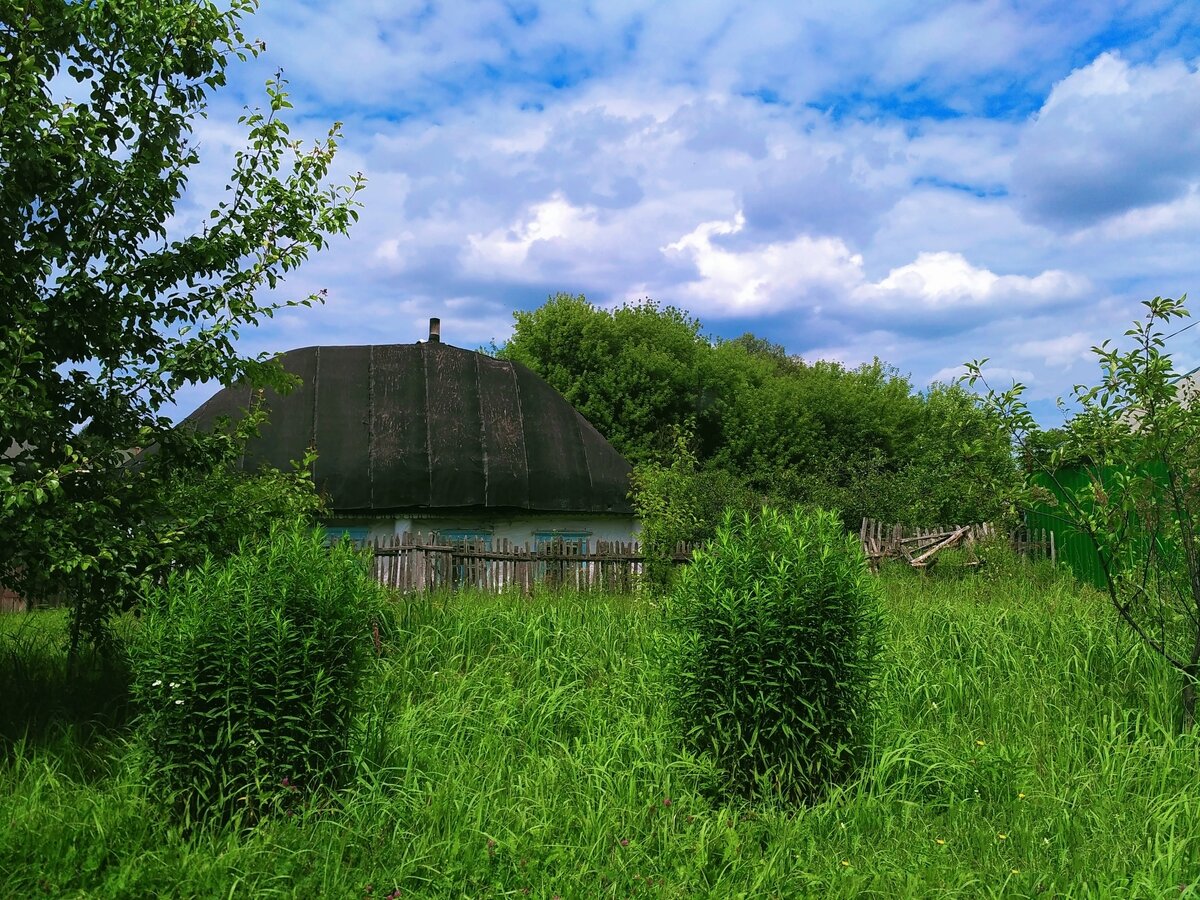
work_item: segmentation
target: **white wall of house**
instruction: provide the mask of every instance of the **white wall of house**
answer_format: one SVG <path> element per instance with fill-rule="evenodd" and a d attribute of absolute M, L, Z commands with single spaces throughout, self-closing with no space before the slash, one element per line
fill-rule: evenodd
<path fill-rule="evenodd" d="M 590 548 L 598 541 L 629 541 L 637 539 L 641 525 L 634 516 L 624 515 L 541 513 L 524 513 L 505 515 L 482 513 L 459 514 L 444 512 L 433 512 L 406 516 L 368 517 L 333 517 L 325 525 L 331 533 L 346 532 L 356 539 L 385 542 L 409 532 L 428 534 L 432 532 L 450 533 L 462 536 L 489 536 L 494 547 L 502 540 L 508 540 L 519 546 L 559 534 L 566 540 L 587 540 Z"/>

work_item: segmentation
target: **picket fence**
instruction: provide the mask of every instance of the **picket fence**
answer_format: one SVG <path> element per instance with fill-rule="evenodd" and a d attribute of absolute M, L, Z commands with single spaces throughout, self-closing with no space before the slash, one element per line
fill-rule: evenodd
<path fill-rule="evenodd" d="M 372 543 L 375 577 L 388 588 L 407 593 L 466 588 L 494 591 L 512 590 L 528 594 L 538 587 L 606 590 L 616 592 L 632 592 L 644 571 L 645 557 L 639 541 L 591 541 L 584 547 L 580 542 L 567 540 L 523 545 L 502 538 L 489 547 L 484 541 L 469 540 L 449 542 L 436 535 L 416 532 Z M 677 566 L 691 560 L 693 544 L 679 543 L 671 558 Z"/>
<path fill-rule="evenodd" d="M 374 576 L 387 587 L 400 592 L 411 593 L 470 588 L 492 591 L 517 591 L 528 594 L 537 588 L 593 589 L 624 593 L 632 592 L 645 572 L 645 555 L 638 541 L 590 541 L 585 548 L 577 541 L 564 540 L 534 545 L 498 539 L 492 547 L 481 541 L 446 541 L 436 534 L 419 532 L 371 542 Z M 886 557 L 913 560 L 953 535 L 959 526 L 912 527 L 886 524 L 864 518 L 860 534 L 864 551 L 874 568 Z M 1042 557 L 1058 561 L 1054 533 L 1048 530 L 1023 528 L 1007 534 L 1017 552 L 1028 557 Z M 0 590 L 0 613 L 26 609 L 25 600 L 6 590 Z M 676 566 L 690 562 L 695 544 L 678 543 L 670 559 Z M 996 536 L 993 525 L 961 526 L 970 530 L 964 542 Z M 43 602 L 36 605 L 59 605 Z"/>

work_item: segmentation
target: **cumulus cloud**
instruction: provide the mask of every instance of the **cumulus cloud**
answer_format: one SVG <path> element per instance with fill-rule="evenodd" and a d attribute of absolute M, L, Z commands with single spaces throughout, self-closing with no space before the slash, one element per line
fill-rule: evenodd
<path fill-rule="evenodd" d="M 502 273 L 519 277 L 530 260 L 530 255 L 541 247 L 552 247 L 555 243 L 573 245 L 592 239 L 598 230 L 594 212 L 570 205 L 559 193 L 549 199 L 533 206 L 528 217 L 516 227 L 495 230 L 487 234 L 472 234 L 468 236 L 469 248 L 464 255 L 463 264 L 470 271 L 480 271 L 490 274 Z"/>
<path fill-rule="evenodd" d="M 1015 351 L 1018 355 L 1041 360 L 1045 365 L 1067 369 L 1079 361 L 1089 358 L 1094 344 L 1091 338 L 1083 332 L 1075 332 L 1052 338 L 1028 341 L 1015 347 Z"/>
<path fill-rule="evenodd" d="M 1039 305 L 1078 298 L 1090 288 L 1087 278 L 1059 270 L 1048 270 L 1031 276 L 998 273 L 973 265 L 961 254 L 943 251 L 921 252 L 913 262 L 891 269 L 884 278 L 873 282 L 866 279 L 863 255 L 852 252 L 841 238 L 803 236 L 746 248 L 722 247 L 721 239 L 739 234 L 746 224 L 740 211 L 731 220 L 706 222 L 663 248 L 664 254 L 686 257 L 694 267 L 696 278 L 681 286 L 693 307 L 715 317 L 773 313 L 783 309 L 835 303 L 893 317 L 922 317 L 946 313 L 1011 313 L 1015 305 Z"/>
<path fill-rule="evenodd" d="M 206 167 L 180 209 L 180 228 L 197 223 L 240 139 L 230 124 L 276 64 L 291 78 L 294 133 L 317 137 L 333 118 L 347 122 L 336 171 L 368 173 L 363 215 L 352 233 L 288 278 L 288 297 L 329 288 L 325 307 L 288 313 L 243 336 L 249 351 L 330 342 L 410 341 L 423 337 L 427 316 L 441 315 L 447 340 L 468 347 L 506 339 L 513 309 L 532 308 L 556 291 L 582 292 L 606 306 L 647 296 L 689 308 L 718 336 L 752 330 L 804 355 L 856 363 L 880 356 L 923 383 L 966 359 L 987 356 L 1048 396 L 1083 376 L 1089 344 L 1121 332 L 1140 298 L 1195 289 L 1200 218 L 1195 72 L 1183 43 L 1192 17 L 1168 23 L 1153 1 L 1110 8 L 1052 3 L 849 0 L 835 8 L 779 2 L 545 4 L 474 0 L 465 3 L 297 0 L 265 5 L 248 30 L 267 39 L 268 55 L 257 64 L 230 69 L 231 83 L 199 130 Z M 1138 35 L 1099 57 L 1089 47 L 1118 33 Z"/>
<path fill-rule="evenodd" d="M 1107 52 L 1056 84 L 1021 140 L 1013 164 L 1013 184 L 1025 212 L 1034 219 L 1057 227 L 1081 227 L 1133 209 L 1169 202 L 1187 194 L 1200 177 L 1200 73 L 1180 59 L 1158 64 L 1132 65 L 1115 52 Z"/>
<path fill-rule="evenodd" d="M 963 306 L 979 308 L 1000 303 L 1009 304 L 1022 301 L 1040 303 L 1056 299 L 1068 299 L 1080 296 L 1088 289 L 1088 279 L 1059 270 L 1047 270 L 1033 277 L 1017 275 L 999 275 L 987 269 L 974 266 L 960 254 L 942 251 L 921 253 L 913 263 L 894 269 L 882 281 L 859 288 L 856 295 L 863 302 L 908 306 L 916 303 L 928 310 L 944 310 Z"/>
<path fill-rule="evenodd" d="M 861 275 L 862 257 L 854 254 L 838 238 L 814 238 L 805 236 L 741 250 L 728 249 L 719 244 L 720 237 L 738 234 L 745 226 L 744 215 L 739 211 L 731 221 L 708 221 L 663 248 L 664 255 L 686 258 L 695 267 L 697 279 L 678 286 L 690 307 L 716 318 L 751 313 L 764 314 L 829 296 L 844 289 Z"/>

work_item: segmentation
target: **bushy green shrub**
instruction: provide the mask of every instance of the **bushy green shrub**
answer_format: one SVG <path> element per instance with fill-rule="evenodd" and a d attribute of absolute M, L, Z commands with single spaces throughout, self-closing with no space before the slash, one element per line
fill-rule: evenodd
<path fill-rule="evenodd" d="M 630 496 L 641 523 L 640 541 L 645 558 L 643 586 L 654 594 L 668 594 L 680 569 L 674 559 L 676 547 L 681 543 L 699 543 L 710 539 L 719 525 L 726 509 L 746 510 L 757 506 L 759 502 L 737 478 L 719 469 L 702 470 L 693 448 L 694 436 L 689 427 L 673 429 L 675 445 L 669 463 L 650 461 L 635 466 L 631 480 L 632 488 Z"/>
<path fill-rule="evenodd" d="M 364 675 L 377 651 L 378 633 L 372 626 L 384 613 L 385 594 L 371 576 L 362 555 L 345 542 L 328 548 L 319 532 L 300 523 L 274 527 L 265 538 L 245 541 L 228 560 L 209 558 L 195 569 L 178 572 L 147 598 L 130 650 L 138 717 L 136 731 L 148 755 L 148 773 L 156 790 L 185 820 L 224 819 L 243 812 L 251 821 L 274 808 L 294 805 L 316 789 L 335 786 L 344 773 Z"/>
<path fill-rule="evenodd" d="M 667 607 L 667 619 L 678 632 L 677 658 L 671 662 L 673 708 L 691 746 L 714 757 L 732 793 L 754 796 L 768 790 L 789 799 L 808 801 L 819 798 L 829 784 L 844 780 L 854 769 L 865 746 L 872 717 L 871 686 L 876 669 L 879 628 L 879 593 L 857 540 L 843 532 L 838 514 L 817 509 L 786 512 L 764 507 L 757 515 L 728 513 L 715 538 L 682 573 Z"/>
<path fill-rule="evenodd" d="M 175 472 L 162 491 L 162 521 L 170 527 L 156 529 L 156 536 L 161 544 L 165 538 L 171 541 L 170 552 L 163 555 L 163 564 L 172 568 L 192 568 L 210 554 L 222 558 L 235 552 L 243 540 L 262 540 L 275 522 L 300 522 L 315 525 L 323 508 L 323 500 L 311 479 L 316 454 L 310 451 L 302 461 L 293 462 L 291 471 L 283 471 L 267 466 L 256 472 L 244 472 L 239 468 L 238 457 L 230 457 L 203 471 Z M 240 452 L 241 444 L 231 441 L 229 453 Z"/>
<path fill-rule="evenodd" d="M 1015 579 L 1036 587 L 1047 588 L 1062 578 L 1070 579 L 1072 575 L 1070 568 L 1064 564 L 1056 566 L 1046 557 L 1031 559 L 1019 555 L 1008 538 L 1003 536 L 994 536 L 976 544 L 975 551 L 980 561 L 979 576 L 985 581 L 1001 584 Z"/>
<path fill-rule="evenodd" d="M 974 550 L 980 564 L 979 576 L 988 581 L 1008 580 L 1025 576 L 1028 565 L 1016 552 L 1007 536 L 1001 535 L 994 535 L 976 542 Z"/>

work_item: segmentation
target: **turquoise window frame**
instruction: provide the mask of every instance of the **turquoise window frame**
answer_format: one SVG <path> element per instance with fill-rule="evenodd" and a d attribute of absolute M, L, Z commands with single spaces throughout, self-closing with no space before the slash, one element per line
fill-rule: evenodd
<path fill-rule="evenodd" d="M 462 547 L 468 541 L 481 543 L 485 551 L 493 550 L 493 532 L 484 530 L 459 528 L 457 529 L 441 529 L 436 531 L 436 540 L 440 543 L 448 543 L 453 546 Z M 469 564 L 463 562 L 454 566 L 453 580 L 460 584 L 470 581 L 474 581 L 488 571 L 491 563 L 485 560 Z"/>
<path fill-rule="evenodd" d="M 586 554 L 590 551 L 590 544 L 592 533 L 587 531 L 550 530 L 552 531 L 534 531 L 534 548 L 539 550 L 561 540 L 564 544 L 577 544 L 579 553 Z"/>
<path fill-rule="evenodd" d="M 535 552 L 560 541 L 565 545 L 576 545 L 571 549 L 585 556 L 590 551 L 591 531 L 548 530 L 534 532 L 534 546 Z M 555 562 L 554 567 L 564 577 L 567 571 L 572 571 L 583 568 L 583 562 Z M 539 581 L 546 579 L 551 570 L 551 563 L 543 560 L 536 563 L 535 576 Z"/>
<path fill-rule="evenodd" d="M 349 538 L 354 545 L 358 547 L 366 546 L 369 542 L 369 527 L 351 527 L 331 526 L 327 525 L 323 527 L 326 543 L 331 545 L 338 542 L 343 538 Z"/>
<path fill-rule="evenodd" d="M 453 544 L 460 544 L 470 541 L 481 541 L 487 551 L 493 549 L 493 533 L 480 529 L 439 529 L 436 533 L 439 541 L 443 541 Z"/>

